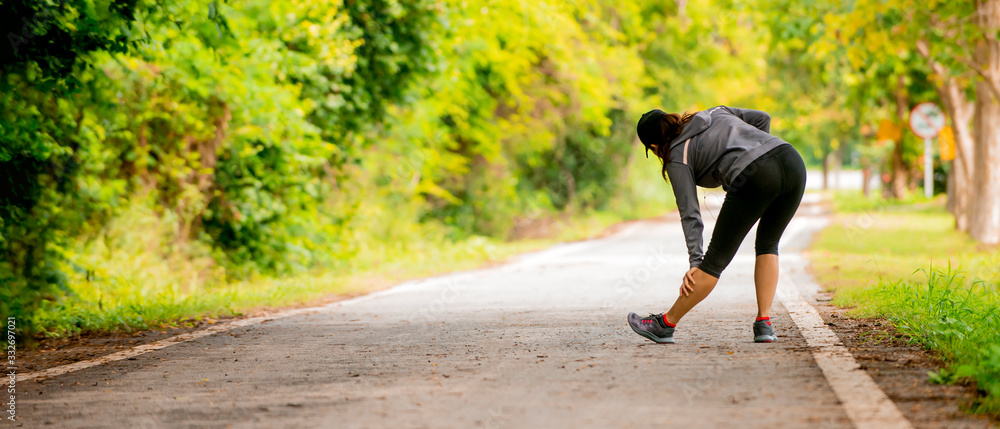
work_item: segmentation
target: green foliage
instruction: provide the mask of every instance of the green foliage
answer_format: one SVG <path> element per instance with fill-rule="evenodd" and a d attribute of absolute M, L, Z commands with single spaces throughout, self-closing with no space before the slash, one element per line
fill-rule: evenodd
<path fill-rule="evenodd" d="M 419 260 L 439 248 L 475 249 L 479 244 L 527 236 L 570 219 L 597 219 L 596 224 L 660 212 L 671 207 L 669 188 L 657 180 L 655 161 L 643 160 L 634 136 L 635 118 L 649 108 L 697 109 L 723 103 L 747 105 L 754 100 L 763 68 L 761 32 L 748 21 L 749 12 L 724 0 L 707 0 L 665 9 L 653 0 L 622 4 L 605 0 L 574 2 L 503 2 L 435 0 L 184 2 L 172 0 L 117 2 L 17 2 L 3 19 L 39 16 L 24 30 L 34 35 L 5 55 L 0 108 L 0 240 L 3 313 L 26 318 L 25 326 L 62 335 L 84 329 L 133 328 L 219 306 L 218 291 L 273 279 L 392 268 L 401 259 Z M 273 295 L 252 295 L 257 298 L 233 301 L 233 311 L 260 303 Z M 317 290 L 288 295 L 304 300 Z M 468 250 L 466 257 L 481 258 L 480 250 Z"/>
<path fill-rule="evenodd" d="M 637 89 L 633 81 L 620 74 L 627 70 L 642 70 L 642 62 L 635 56 L 633 47 L 615 42 L 604 34 L 611 31 L 602 20 L 578 21 L 574 16 L 588 12 L 586 5 L 510 3 L 471 8 L 458 2 L 446 4 L 449 26 L 440 48 L 444 57 L 456 59 L 445 64 L 441 74 L 427 85 L 423 103 L 399 111 L 399 122 L 407 140 L 427 148 L 413 164 L 420 166 L 415 192 L 425 194 L 432 207 L 422 216 L 439 219 L 463 233 L 502 235 L 511 228 L 514 215 L 535 208 L 548 211 L 579 207 L 600 208 L 622 183 L 617 173 L 627 160 L 631 145 L 610 145 L 610 141 L 630 141 L 629 126 L 632 121 L 623 111 L 635 111 Z"/>
<path fill-rule="evenodd" d="M 101 119 L 112 107 L 103 96 L 109 85 L 89 60 L 96 52 L 123 52 L 129 44 L 129 28 L 134 17 L 134 1 L 104 2 L 77 1 L 59 2 L 15 1 L 3 3 L 0 18 L 4 29 L 19 29 L 20 33 L 10 32 L 0 54 L 0 229 L 0 308 L 0 312 L 20 316 L 30 314 L 45 301 L 54 299 L 53 292 L 68 287 L 60 256 L 67 237 L 82 233 L 109 217 L 123 190 L 122 184 L 113 178 L 99 185 L 95 173 L 109 155 L 98 149 L 107 134 Z"/>
<path fill-rule="evenodd" d="M 382 116 L 381 103 L 398 102 L 423 65 L 431 27 L 429 2 L 353 2 L 350 11 L 337 4 L 312 5 L 305 2 L 253 2 L 235 7 L 219 4 L 153 1 L 123 4 L 64 4 L 54 10 L 43 1 L 12 5 L 23 14 L 33 10 L 40 18 L 26 30 L 39 33 L 23 43 L 15 62 L 5 63 L 0 159 L 7 182 L 0 193 L 4 261 L 0 268 L 0 277 L 12 287 L 4 289 L 4 313 L 28 317 L 44 302 L 57 303 L 69 290 L 66 269 L 91 270 L 64 256 L 73 239 L 99 236 L 103 225 L 132 199 L 154 201 L 159 215 L 173 227 L 164 243 L 148 250 L 159 255 L 188 254 L 205 244 L 214 250 L 215 259 L 229 268 L 228 275 L 237 278 L 256 272 L 279 274 L 304 269 L 320 260 L 312 252 L 326 236 L 302 233 L 318 223 L 317 212 L 327 186 L 325 172 L 347 145 L 343 117 L 357 118 L 363 111 L 370 122 Z M 312 74 L 325 76 L 328 90 L 320 94 L 303 90 Z M 350 89 L 352 95 L 337 106 L 327 102 L 337 85 Z M 95 40 L 83 30 L 106 34 L 108 40 Z M 53 40 L 74 40 L 52 48 Z M 327 124 L 326 115 L 342 118 Z M 258 22 L 260 15 L 277 18 Z"/>
<path fill-rule="evenodd" d="M 0 74 L 7 76 L 15 75 L 23 78 L 33 85 L 49 90 L 63 91 L 74 88 L 80 81 L 77 73 L 88 66 L 84 58 L 89 54 L 97 51 L 124 52 L 136 42 L 131 37 L 131 24 L 135 17 L 136 0 L 66 1 L 56 2 L 17 0 L 4 2 L 0 7 L 0 24 L 5 31 L 6 43 L 0 45 Z M 17 84 L 9 80 L 0 84 L 0 88 L 5 94 Z"/>
<path fill-rule="evenodd" d="M 800 152 L 819 163 L 829 154 L 838 151 L 846 157 L 854 152 L 867 165 L 879 165 L 889 152 L 872 139 L 880 122 L 885 119 L 904 124 L 908 117 L 897 113 L 897 100 L 904 100 L 907 114 L 912 103 L 937 99 L 933 84 L 940 78 L 930 72 L 927 59 L 915 52 L 917 43 L 931 41 L 936 57 L 945 58 L 944 51 L 954 54 L 957 45 L 926 34 L 936 13 L 945 12 L 959 15 L 972 6 L 967 2 L 932 2 L 865 0 L 846 2 L 827 0 L 808 2 L 779 0 L 758 2 L 759 18 L 770 32 L 771 54 L 768 58 L 772 68 L 781 78 L 773 79 L 768 92 L 776 99 L 775 116 L 787 119 L 788 139 L 805 143 L 808 149 Z M 922 152 L 921 140 L 906 133 L 901 142 L 904 167 L 914 164 Z"/>

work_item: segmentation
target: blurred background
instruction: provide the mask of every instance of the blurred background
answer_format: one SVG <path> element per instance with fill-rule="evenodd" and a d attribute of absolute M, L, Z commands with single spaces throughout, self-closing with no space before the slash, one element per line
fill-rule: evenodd
<path fill-rule="evenodd" d="M 638 116 L 651 108 L 691 112 L 722 104 L 768 111 L 773 133 L 796 146 L 812 170 L 810 188 L 830 189 L 848 176 L 855 193 L 908 202 L 923 202 L 924 156 L 933 156 L 933 191 L 948 209 L 946 226 L 986 246 L 1000 241 L 1000 55 L 998 2 L 779 0 L 570 1 L 407 0 L 286 1 L 68 0 L 60 2 L 16 0 L 0 4 L 5 39 L 0 52 L 0 312 L 20 318 L 29 337 L 58 337 L 91 330 L 146 329 L 345 294 L 374 290 L 397 280 L 475 266 L 557 241 L 589 237 L 617 221 L 662 215 L 674 207 L 656 159 L 646 159 L 633 131 Z M 911 106 L 927 100 L 944 108 L 949 123 L 928 155 L 906 124 Z"/>

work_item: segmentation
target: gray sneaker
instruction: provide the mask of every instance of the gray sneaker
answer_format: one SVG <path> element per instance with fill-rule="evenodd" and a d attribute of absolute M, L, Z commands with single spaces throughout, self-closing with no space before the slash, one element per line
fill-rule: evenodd
<path fill-rule="evenodd" d="M 754 341 L 758 343 L 766 342 L 768 343 L 776 341 L 776 336 L 769 320 L 761 320 L 759 321 L 755 321 L 753 325 L 754 337 Z"/>
<path fill-rule="evenodd" d="M 627 320 L 630 326 L 636 333 L 649 339 L 657 343 L 674 343 L 673 335 L 675 328 L 668 326 L 664 323 L 662 314 L 651 314 L 646 317 L 641 317 L 634 312 L 627 315 Z"/>

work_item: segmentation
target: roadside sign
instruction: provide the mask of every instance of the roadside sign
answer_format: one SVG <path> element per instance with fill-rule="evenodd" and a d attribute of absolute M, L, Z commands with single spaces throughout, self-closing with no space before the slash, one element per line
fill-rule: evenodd
<path fill-rule="evenodd" d="M 954 134 L 952 128 L 948 126 L 946 126 L 940 130 L 939 137 L 940 157 L 942 161 L 951 161 L 955 159 L 955 145 Z"/>
<path fill-rule="evenodd" d="M 876 136 L 876 142 L 891 141 L 899 141 L 902 137 L 902 126 L 888 119 L 883 119 L 879 124 Z"/>
<path fill-rule="evenodd" d="M 911 111 L 909 117 L 909 125 L 912 132 L 916 135 L 924 139 L 933 139 L 945 125 L 946 119 L 944 113 L 935 103 L 925 102 L 916 105 Z"/>
<path fill-rule="evenodd" d="M 932 139 L 937 136 L 945 125 L 946 119 L 943 112 L 936 104 L 929 102 L 925 102 L 916 105 L 911 111 L 909 117 L 909 123 L 911 131 L 916 135 L 924 139 L 924 186 L 925 196 L 930 199 L 933 195 L 933 152 Z"/>

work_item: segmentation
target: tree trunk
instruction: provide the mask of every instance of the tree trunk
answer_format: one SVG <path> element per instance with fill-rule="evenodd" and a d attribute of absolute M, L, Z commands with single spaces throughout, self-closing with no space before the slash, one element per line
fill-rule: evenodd
<path fill-rule="evenodd" d="M 837 148 L 833 153 L 834 160 L 833 169 L 833 188 L 836 190 L 840 190 L 841 167 L 843 162 L 843 157 L 842 157 L 844 145 L 843 143 L 840 143 Z"/>
<path fill-rule="evenodd" d="M 968 100 L 964 89 L 942 64 L 932 58 L 928 44 L 925 40 L 917 41 L 917 49 L 920 54 L 927 58 L 931 69 L 943 81 L 936 90 L 952 123 L 955 143 L 955 158 L 952 164 L 951 173 L 948 178 L 948 208 L 955 218 L 956 228 L 961 231 L 968 231 L 968 208 L 971 191 L 973 172 L 973 143 L 970 124 L 974 111 L 974 104 Z"/>
<path fill-rule="evenodd" d="M 1000 42 L 997 38 L 997 33 L 1000 28 L 1000 0 L 980 0 L 976 2 L 977 8 L 976 20 L 983 34 L 983 38 L 977 43 L 975 51 L 975 62 L 983 79 L 976 83 L 977 98 L 974 125 L 974 173 L 972 190 L 975 197 L 970 199 L 969 210 L 969 232 L 973 239 L 988 244 L 1000 244 L 1000 101 L 995 97 L 1000 79 Z"/>
<path fill-rule="evenodd" d="M 949 177 L 950 188 L 948 192 L 951 213 L 954 215 L 957 229 L 961 231 L 968 231 L 968 212 L 974 166 L 972 164 L 973 140 L 969 125 L 971 119 L 974 112 L 974 104 L 966 100 L 964 92 L 952 78 L 939 92 L 952 121 L 955 147 L 955 158 L 952 162 L 952 168 Z"/>
<path fill-rule="evenodd" d="M 958 228 L 957 215 L 955 215 L 956 211 L 955 207 L 956 203 L 955 181 L 954 166 L 954 161 L 952 161 L 952 167 L 951 174 L 948 174 L 946 181 L 946 193 L 948 197 L 946 204 L 946 209 L 955 216 L 956 220 L 956 228 Z"/>
<path fill-rule="evenodd" d="M 907 186 L 909 192 L 915 192 L 923 184 L 923 167 L 924 163 L 923 154 L 917 160 L 917 162 L 910 163 L 907 170 L 908 178 Z M 923 146 L 921 138 L 921 147 Z"/>
<path fill-rule="evenodd" d="M 903 159 L 903 141 L 899 140 L 895 145 L 892 155 L 892 175 L 891 192 L 894 198 L 899 199 L 905 198 L 908 193 L 909 187 L 909 171 Z"/>
<path fill-rule="evenodd" d="M 184 244 L 193 236 L 195 231 L 200 227 L 205 208 L 212 197 L 211 191 L 215 184 L 215 170 L 218 159 L 218 152 L 225 139 L 231 117 L 231 112 L 226 102 L 220 102 L 221 111 L 213 118 L 214 137 L 200 141 L 189 136 L 189 151 L 198 153 L 199 157 L 196 173 L 186 179 L 197 189 L 196 196 L 183 196 L 178 203 L 179 225 L 176 238 L 177 244 Z"/>
<path fill-rule="evenodd" d="M 891 175 L 890 192 L 893 198 L 899 199 L 905 197 L 907 192 L 908 170 L 903 158 L 903 138 L 902 134 L 897 142 L 896 140 L 891 157 Z M 898 79 L 895 97 L 897 114 L 897 118 L 901 121 L 906 121 L 909 108 L 909 103 L 907 95 L 905 91 L 905 83 L 904 78 L 901 74 Z"/>
<path fill-rule="evenodd" d="M 1000 242 L 1000 104 L 989 94 L 984 92 L 982 87 L 986 83 L 980 82 L 977 86 L 978 97 L 976 102 L 974 164 L 974 176 L 972 186 L 972 194 L 976 197 L 969 200 L 969 232 L 973 239 L 984 243 L 993 244 Z"/>
<path fill-rule="evenodd" d="M 872 170 L 870 160 L 866 157 L 862 157 L 860 161 L 861 165 L 862 177 L 862 193 L 866 198 L 870 196 L 871 190 L 870 184 L 872 177 Z"/>
<path fill-rule="evenodd" d="M 822 190 L 826 190 L 830 188 L 828 186 L 829 176 L 829 152 L 824 151 L 822 159 Z"/>

